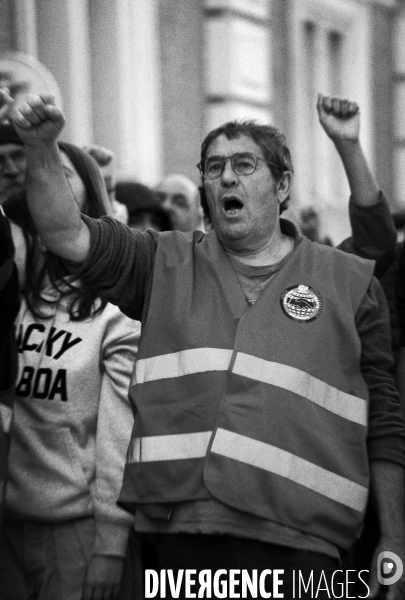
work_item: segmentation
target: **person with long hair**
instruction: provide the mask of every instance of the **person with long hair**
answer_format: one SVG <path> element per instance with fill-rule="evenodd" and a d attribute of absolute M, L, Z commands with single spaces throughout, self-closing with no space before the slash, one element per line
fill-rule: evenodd
<path fill-rule="evenodd" d="M 14 263 L 14 245 L 12 240 L 10 224 L 0 204 L 0 526 L 2 521 L 4 484 L 6 479 L 9 439 L 7 428 L 12 408 L 13 391 L 17 374 L 18 356 L 15 337 L 14 320 L 18 313 L 20 304 L 17 270 Z"/>
<path fill-rule="evenodd" d="M 0 599 L 25 600 L 29 598 L 74 600 L 104 598 L 116 598 L 119 592 L 132 517 L 116 505 L 133 419 L 127 396 L 130 375 L 136 352 L 140 325 L 126 317 L 114 306 L 102 300 L 84 284 L 70 276 L 62 260 L 42 245 L 27 207 L 25 191 L 3 202 L 3 208 L 11 223 L 22 292 L 22 305 L 16 322 L 19 357 L 19 373 L 16 384 L 14 410 L 10 432 L 11 439 L 5 495 L 5 512 L 0 545 Z M 62 166 L 71 191 L 82 213 L 98 218 L 108 213 L 106 190 L 97 167 L 92 158 L 75 146 L 60 142 Z"/>

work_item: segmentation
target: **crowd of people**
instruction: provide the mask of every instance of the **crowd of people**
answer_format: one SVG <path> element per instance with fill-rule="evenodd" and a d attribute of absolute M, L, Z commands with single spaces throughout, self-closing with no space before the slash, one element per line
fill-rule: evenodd
<path fill-rule="evenodd" d="M 330 240 L 310 240 L 285 216 L 290 200 L 294 164 L 285 138 L 275 127 L 234 120 L 210 132 L 201 144 L 200 188 L 182 174 L 167 175 L 153 190 L 139 182 L 117 181 L 114 154 L 99 145 L 83 148 L 59 140 L 66 119 L 51 95 L 30 96 L 18 107 L 6 90 L 0 90 L 0 595 L 0 600 L 143 600 L 147 572 L 173 573 L 171 583 L 156 575 L 161 598 L 209 597 L 207 573 L 228 575 L 243 572 L 265 574 L 258 597 L 310 598 L 365 597 L 405 600 L 405 460 L 405 247 L 399 243 L 388 203 L 371 172 L 360 143 L 360 109 L 355 102 L 319 95 L 317 106 L 319 122 L 337 150 L 349 183 L 351 236 L 333 249 Z M 393 560 L 391 580 L 380 564 L 386 556 Z M 336 597 L 337 580 L 345 591 Z M 185 581 L 188 569 L 195 587 Z M 297 591 L 297 572 L 304 589 Z M 222 598 L 241 597 L 224 591 Z"/>

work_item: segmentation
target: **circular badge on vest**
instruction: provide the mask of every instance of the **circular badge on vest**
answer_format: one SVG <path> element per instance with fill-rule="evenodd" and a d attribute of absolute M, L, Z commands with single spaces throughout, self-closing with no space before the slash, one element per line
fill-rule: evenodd
<path fill-rule="evenodd" d="M 310 322 L 319 317 L 322 311 L 323 305 L 323 301 L 321 296 L 317 290 L 306 285 L 301 284 L 288 287 L 283 293 L 280 299 L 280 303 L 283 311 L 288 317 L 299 322 Z"/>

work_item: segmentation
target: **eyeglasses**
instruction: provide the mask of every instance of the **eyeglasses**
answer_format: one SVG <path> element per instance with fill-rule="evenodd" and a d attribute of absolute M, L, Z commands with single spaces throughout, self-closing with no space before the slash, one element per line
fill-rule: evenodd
<path fill-rule="evenodd" d="M 26 157 L 24 150 L 15 150 L 6 154 L 0 155 L 0 171 L 1 175 L 6 169 L 7 162 L 12 161 L 18 167 L 16 168 L 21 168 L 24 164 Z"/>
<path fill-rule="evenodd" d="M 197 166 L 203 178 L 209 180 L 213 180 L 218 178 L 222 175 L 227 160 L 230 159 L 232 169 L 238 176 L 245 176 L 253 174 L 256 170 L 258 161 L 262 161 L 269 164 L 266 160 L 251 153 L 237 153 L 231 156 L 211 156 L 205 160 L 204 165 L 200 162 Z M 272 165 L 279 169 L 279 165 Z"/>

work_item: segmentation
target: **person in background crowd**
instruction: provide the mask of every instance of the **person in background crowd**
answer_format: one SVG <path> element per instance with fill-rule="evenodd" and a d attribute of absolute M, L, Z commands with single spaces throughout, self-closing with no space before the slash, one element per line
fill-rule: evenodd
<path fill-rule="evenodd" d="M 14 263 L 14 255 L 15 251 L 12 239 L 10 225 L 0 204 L 0 527 L 2 522 L 4 485 L 6 480 L 9 439 L 8 432 L 11 416 L 13 397 L 13 390 L 17 375 L 18 367 L 18 359 L 15 335 L 14 321 L 18 313 L 20 303 L 17 268 Z"/>
<path fill-rule="evenodd" d="M 398 257 L 397 266 L 395 287 L 397 306 L 397 321 L 399 333 L 399 347 L 397 369 L 397 384 L 400 396 L 403 413 L 405 417 L 405 242 L 402 241 Z M 403 227 L 403 220 L 398 217 L 398 225 Z"/>
<path fill-rule="evenodd" d="M 17 374 L 18 364 L 18 358 L 15 337 L 14 320 L 18 312 L 20 304 L 17 268 L 14 263 L 14 245 L 12 239 L 10 225 L 1 206 L 5 199 L 21 190 L 25 181 L 25 156 L 22 142 L 12 126 L 2 121 L 8 106 L 0 107 L 0 526 L 2 520 L 4 487 L 6 478 L 9 441 L 8 429 L 11 418 L 13 396 L 12 392 Z"/>
<path fill-rule="evenodd" d="M 116 168 L 114 152 L 100 145 L 90 145 L 83 148 L 97 163 L 99 167 L 105 183 L 110 204 L 112 211 L 111 213 L 114 218 L 126 224 L 128 221 L 128 213 L 125 205 L 117 201 L 116 196 Z"/>
<path fill-rule="evenodd" d="M 320 234 L 320 221 L 318 212 L 316 211 L 314 207 L 310 207 L 303 209 L 300 213 L 300 230 L 303 235 L 312 241 L 325 244 L 332 246 L 333 245 L 331 240 L 328 236 L 322 237 Z"/>
<path fill-rule="evenodd" d="M 116 193 L 118 201 L 126 206 L 128 213 L 128 227 L 142 231 L 146 231 L 149 228 L 159 231 L 167 231 L 171 229 L 171 224 L 168 213 L 162 206 L 156 193 L 147 186 L 137 182 L 129 181 L 118 182 L 116 189 Z"/>
<path fill-rule="evenodd" d="M 0 123 L 0 205 L 8 198 L 20 192 L 24 189 L 25 183 L 26 164 L 25 151 L 21 140 L 13 127 L 7 123 Z"/>
<path fill-rule="evenodd" d="M 189 179 L 183 175 L 179 174 L 171 174 L 164 178 L 155 188 L 161 198 L 162 206 L 169 216 L 171 224 L 171 229 L 185 232 L 196 230 L 205 231 L 204 216 L 200 202 L 198 187 Z"/>
<path fill-rule="evenodd" d="M 389 310 L 390 314 L 391 328 L 392 348 L 395 360 L 396 372 L 397 372 L 399 352 L 401 347 L 399 322 L 397 300 L 397 285 L 396 281 L 397 277 L 398 263 L 402 249 L 404 238 L 405 213 L 397 212 L 392 215 L 397 234 L 397 239 L 395 260 L 391 264 L 387 271 L 381 276 L 381 284 L 388 302 Z"/>
<path fill-rule="evenodd" d="M 396 291 L 397 309 L 399 336 L 399 351 L 397 373 L 397 377 L 398 387 L 402 404 L 402 408 L 405 416 L 405 244 L 403 241 L 400 248 L 398 260 L 398 265 L 396 275 Z"/>
<path fill-rule="evenodd" d="M 389 372 L 392 364 L 386 304 L 371 262 L 300 237 L 294 226 L 280 216 L 288 203 L 292 178 L 292 162 L 284 137 L 274 127 L 232 122 L 210 132 L 202 143 L 200 166 L 204 195 L 214 229 L 208 234 L 130 230 L 112 219 L 95 220 L 80 214 L 61 170 L 57 138 L 64 125 L 63 115 L 50 96 L 30 97 L 20 109 L 12 109 L 13 121 L 25 143 L 29 176 L 28 201 L 32 215 L 45 245 L 69 262 L 70 271 L 132 318 L 142 317 L 144 324 L 130 393 L 136 415 L 119 504 L 136 511 L 136 528 L 155 536 L 161 568 L 230 569 L 284 569 L 283 588 L 286 597 L 293 597 L 292 569 L 329 580 L 340 567 L 339 553 L 351 548 L 363 518 L 370 484 L 378 509 L 382 534 L 375 554 L 389 550 L 405 562 L 404 488 L 405 428 L 397 393 Z M 358 147 L 343 139 L 340 150 L 361 169 L 362 162 Z M 388 600 L 403 600 L 405 575 L 389 588 Z M 374 562 L 370 584 L 371 594 L 376 596 L 379 586 Z M 317 597 L 331 598 L 323 585 Z"/>
<path fill-rule="evenodd" d="M 116 505 L 133 417 L 127 398 L 129 379 L 137 348 L 140 324 L 127 318 L 114 306 L 101 299 L 84 283 L 71 277 L 60 258 L 41 244 L 27 207 L 24 193 L 9 197 L 2 205 L 11 222 L 23 296 L 23 302 L 16 322 L 20 365 L 15 390 L 5 497 L 5 511 L 0 540 L 0 600 L 47 600 L 63 598 L 67 600 L 128 599 L 133 597 L 131 571 L 123 575 L 128 536 L 134 519 Z M 61 174 L 79 210 L 96 219 L 108 213 L 108 202 L 104 184 L 96 164 L 89 155 L 71 144 L 59 143 Z"/>

